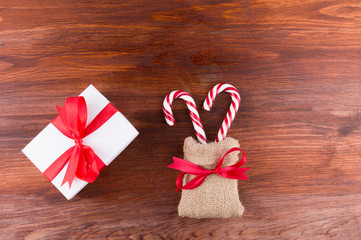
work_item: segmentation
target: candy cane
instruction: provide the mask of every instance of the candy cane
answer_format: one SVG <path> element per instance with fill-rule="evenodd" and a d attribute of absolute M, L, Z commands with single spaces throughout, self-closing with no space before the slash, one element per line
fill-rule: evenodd
<path fill-rule="evenodd" d="M 232 101 L 232 102 L 224 120 L 223 121 L 221 127 L 218 132 L 217 139 L 216 137 L 216 142 L 219 142 L 223 140 L 226 136 L 232 122 L 238 110 L 240 103 L 241 99 L 239 93 L 235 87 L 229 84 L 227 84 L 221 83 L 223 84 L 218 84 L 213 87 L 208 93 L 206 100 L 205 100 L 203 105 L 203 109 L 210 111 L 210 110 L 215 99 L 216 95 L 223 91 L 227 92 L 231 95 Z"/>
<path fill-rule="evenodd" d="M 176 90 L 177 91 L 173 91 L 165 97 L 163 104 L 163 114 L 164 112 L 165 119 L 168 125 L 173 126 L 175 122 L 173 114 L 171 108 L 172 103 L 176 98 L 180 98 L 184 100 L 185 101 L 188 108 L 197 137 L 199 141 L 203 144 L 207 144 L 207 141 L 205 133 L 194 101 L 192 97 L 187 93 L 182 91 Z"/>

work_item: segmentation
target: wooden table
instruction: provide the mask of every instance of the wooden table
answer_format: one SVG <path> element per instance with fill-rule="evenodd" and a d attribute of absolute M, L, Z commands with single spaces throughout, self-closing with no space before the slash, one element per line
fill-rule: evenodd
<path fill-rule="evenodd" d="M 223 239 L 357 239 L 361 234 L 361 78 L 361 4 L 356 1 L 337 0 L 325 1 L 231 1 L 79 1 L 69 0 L 55 1 L 1 0 L 0 6 L 0 239 Z M 193 96 L 199 109 L 208 138 L 214 140 L 231 100 L 228 94 L 219 94 L 211 113 L 200 109 L 203 101 L 212 86 L 221 82 L 227 82 L 237 87 L 242 97 L 241 106 L 228 135 L 238 139 L 248 158 L 247 164 L 250 181 L 239 181 L 240 199 L 247 210 L 241 218 L 200 220 L 178 217 L 177 210 L 180 194 L 175 192 L 175 179 L 180 172 L 166 168 L 172 161 L 172 156 L 181 157 L 184 138 L 195 135 L 184 101 L 177 100 L 173 106 L 176 122 L 172 128 L 165 124 L 162 112 L 162 100 L 169 92 L 176 89 L 187 91 Z M 90 184 L 72 200 L 67 201 L 22 153 L 21 149 L 57 115 L 55 105 L 62 106 L 67 97 L 76 96 L 89 85 L 93 84 L 126 116 L 141 134 L 105 169 L 94 183 Z"/>

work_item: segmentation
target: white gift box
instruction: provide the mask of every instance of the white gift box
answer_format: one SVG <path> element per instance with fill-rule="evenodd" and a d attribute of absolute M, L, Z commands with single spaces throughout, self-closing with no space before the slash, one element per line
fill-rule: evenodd
<path fill-rule="evenodd" d="M 95 131 L 83 139 L 83 144 L 91 147 L 95 153 L 104 163 L 107 166 L 132 142 L 139 133 L 127 119 L 118 111 L 111 118 Z M 68 149 L 74 145 L 74 140 L 69 138 L 64 135 L 50 122 L 22 151 L 35 165 L 42 173 L 57 159 Z M 84 97 L 87 105 L 87 126 L 109 102 L 92 84 L 79 95 Z M 69 200 L 85 187 L 88 183 L 75 177 L 71 187 L 66 183 L 61 186 L 68 164 L 68 163 L 52 181 L 55 187 Z"/>

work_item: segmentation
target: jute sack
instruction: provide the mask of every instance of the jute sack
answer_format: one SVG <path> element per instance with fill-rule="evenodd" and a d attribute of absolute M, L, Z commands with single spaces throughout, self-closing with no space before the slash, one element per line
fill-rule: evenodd
<path fill-rule="evenodd" d="M 245 210 L 239 199 L 238 188 L 237 184 L 239 180 L 224 178 L 216 174 L 210 174 L 199 187 L 191 190 L 182 190 L 181 199 L 178 208 L 179 217 L 180 216 L 195 218 L 227 218 L 237 216 L 241 216 Z M 200 143 L 191 137 L 185 138 L 184 147 L 184 159 L 206 169 L 214 169 L 215 166 L 228 150 L 234 147 L 239 147 L 238 141 L 229 137 L 225 138 L 223 141 L 211 143 L 205 145 Z M 238 154 L 237 152 L 232 152 L 225 157 L 223 167 L 229 166 L 239 161 Z M 183 185 L 195 177 L 193 175 L 187 174 L 183 179 Z"/>

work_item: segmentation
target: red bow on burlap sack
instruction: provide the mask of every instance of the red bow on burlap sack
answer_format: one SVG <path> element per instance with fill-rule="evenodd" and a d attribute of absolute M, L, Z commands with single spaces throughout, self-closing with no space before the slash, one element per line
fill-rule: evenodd
<path fill-rule="evenodd" d="M 250 168 L 239 168 L 246 163 L 246 156 L 244 152 L 240 148 L 234 147 L 227 151 L 225 155 L 222 158 L 217 164 L 213 170 L 205 169 L 197 165 L 185 160 L 174 157 L 173 158 L 174 163 L 166 167 L 182 171 L 184 171 L 177 177 L 176 184 L 178 188 L 176 191 L 179 191 L 179 189 L 188 190 L 196 188 L 201 185 L 207 176 L 211 174 L 217 174 L 222 177 L 232 179 L 249 180 L 244 173 Z M 222 167 L 223 162 L 226 156 L 235 151 L 239 151 L 243 153 L 242 159 L 237 163 L 227 167 Z M 189 174 L 196 175 L 193 179 L 184 185 L 183 185 L 182 181 L 185 174 Z"/>
<path fill-rule="evenodd" d="M 112 117 L 118 110 L 109 102 L 87 127 L 87 107 L 84 97 L 71 97 L 66 100 L 63 108 L 57 107 L 59 114 L 51 123 L 64 135 L 74 140 L 75 145 L 71 147 L 67 150 L 46 169 L 43 174 L 51 181 L 57 176 L 67 163 L 69 163 L 61 186 L 68 181 L 70 189 L 75 177 L 90 183 L 96 179 L 102 169 L 106 166 L 100 158 L 96 155 L 91 147 L 83 144 L 83 138 L 89 135 L 95 131 Z"/>

